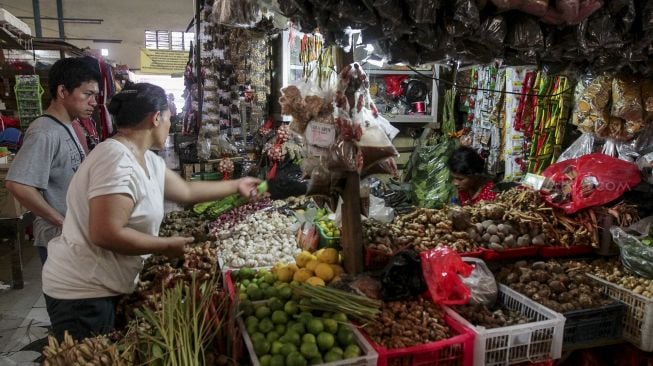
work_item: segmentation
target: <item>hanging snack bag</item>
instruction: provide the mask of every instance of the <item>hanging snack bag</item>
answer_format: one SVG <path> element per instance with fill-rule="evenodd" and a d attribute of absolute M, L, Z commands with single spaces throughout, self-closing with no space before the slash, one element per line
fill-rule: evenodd
<path fill-rule="evenodd" d="M 641 89 L 639 81 L 635 77 L 621 75 L 613 79 L 612 88 L 612 115 L 621 118 L 626 121 L 641 122 L 643 118 L 643 112 L 641 100 Z"/>
<path fill-rule="evenodd" d="M 363 169 L 368 169 L 376 163 L 395 156 L 398 156 L 398 152 L 388 137 L 385 131 L 376 121 L 376 120 L 366 108 L 360 113 L 356 114 L 355 118 L 355 123 L 359 123 L 362 133 L 360 140 L 355 143 L 364 157 Z"/>

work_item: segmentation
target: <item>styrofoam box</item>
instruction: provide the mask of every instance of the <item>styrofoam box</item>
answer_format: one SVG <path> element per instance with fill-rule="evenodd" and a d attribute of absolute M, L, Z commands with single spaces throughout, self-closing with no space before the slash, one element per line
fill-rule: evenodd
<path fill-rule="evenodd" d="M 637 347 L 646 352 L 653 352 L 653 299 L 645 297 L 623 287 L 600 278 L 591 274 L 586 274 L 600 286 L 605 294 L 614 299 L 622 302 L 626 305 L 626 310 L 624 314 L 622 327 L 623 331 L 623 338 Z"/>
<path fill-rule="evenodd" d="M 363 353 L 362 356 L 339 361 L 322 364 L 324 366 L 376 366 L 377 364 L 378 355 L 374 349 L 366 340 L 362 334 L 354 327 L 350 325 L 355 337 L 357 343 Z M 250 338 L 243 321 L 241 317 L 238 320 L 242 335 L 248 352 L 250 356 L 252 366 L 260 366 L 260 363 L 254 349 Z"/>
<path fill-rule="evenodd" d="M 9 26 L 13 31 L 17 31 L 28 36 L 31 36 L 31 30 L 29 26 L 24 22 L 17 18 L 12 14 L 6 10 L 0 7 L 0 24 L 5 24 Z"/>
<path fill-rule="evenodd" d="M 451 308 L 445 307 L 446 311 L 455 319 L 475 332 L 474 365 L 488 365 L 492 366 L 509 365 L 531 361 L 541 361 L 551 359 L 557 359 L 561 357 L 565 319 L 563 315 L 553 311 L 539 304 L 504 285 L 499 284 L 499 292 L 497 303 L 511 310 L 517 311 L 522 314 L 535 320 L 530 323 L 490 329 L 480 326 L 475 326 L 471 324 Z"/>

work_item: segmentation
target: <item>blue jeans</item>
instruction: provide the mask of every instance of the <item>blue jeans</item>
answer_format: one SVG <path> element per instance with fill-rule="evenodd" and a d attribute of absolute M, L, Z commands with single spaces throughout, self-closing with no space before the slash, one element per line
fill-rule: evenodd
<path fill-rule="evenodd" d="M 114 330 L 115 312 L 117 303 L 120 296 L 71 300 L 64 300 L 56 299 L 44 294 L 47 309 L 54 334 L 60 342 L 63 338 L 65 330 L 76 340 L 81 340 L 88 337 L 109 333 Z"/>

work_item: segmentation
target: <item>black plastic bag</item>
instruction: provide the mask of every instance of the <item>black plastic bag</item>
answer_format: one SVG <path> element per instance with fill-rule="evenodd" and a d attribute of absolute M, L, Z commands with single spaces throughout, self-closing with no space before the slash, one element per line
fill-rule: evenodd
<path fill-rule="evenodd" d="M 275 178 L 268 182 L 268 191 L 270 194 L 270 198 L 274 200 L 280 199 L 284 199 L 291 196 L 300 196 L 305 194 L 307 190 L 307 181 L 303 177 L 303 173 L 300 166 L 296 165 L 291 159 L 287 158 L 282 162 L 278 166 Z"/>
<path fill-rule="evenodd" d="M 544 37 L 539 24 L 533 17 L 523 16 L 513 17 L 508 23 L 510 26 L 506 41 L 509 46 L 514 49 L 523 51 L 526 50 L 540 49 L 544 47 Z"/>
<path fill-rule="evenodd" d="M 403 19 L 402 15 L 403 11 L 401 5 L 398 0 L 374 0 L 373 5 L 379 15 L 387 21 L 397 24 L 401 23 Z"/>
<path fill-rule="evenodd" d="M 393 257 L 383 270 L 381 277 L 381 295 L 384 301 L 394 301 L 401 300 L 420 295 L 426 290 L 426 285 L 422 273 L 420 257 L 418 253 L 412 250 L 406 250 L 398 253 Z"/>
<path fill-rule="evenodd" d="M 417 23 L 436 23 L 437 10 L 438 10 L 440 4 L 440 0 L 406 0 L 405 3 L 407 3 L 409 8 L 409 16 Z"/>

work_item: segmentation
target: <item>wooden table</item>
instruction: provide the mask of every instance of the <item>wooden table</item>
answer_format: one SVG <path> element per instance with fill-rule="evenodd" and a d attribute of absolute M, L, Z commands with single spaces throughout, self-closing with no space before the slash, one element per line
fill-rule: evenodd
<path fill-rule="evenodd" d="M 20 289 L 24 288 L 23 273 L 22 246 L 26 245 L 25 232 L 26 228 L 33 222 L 34 218 L 33 214 L 30 212 L 26 212 L 22 217 L 14 218 L 0 218 L 0 237 L 3 241 L 3 243 L 7 242 L 11 247 L 12 284 L 14 289 Z"/>

